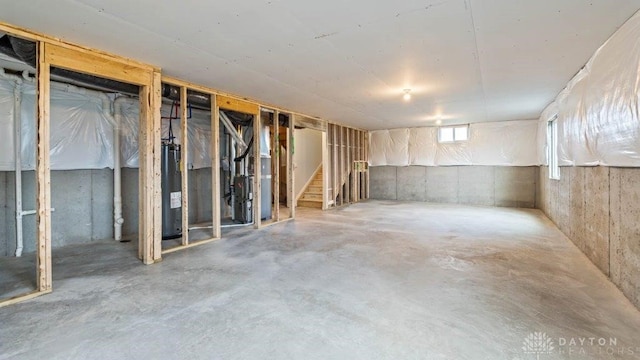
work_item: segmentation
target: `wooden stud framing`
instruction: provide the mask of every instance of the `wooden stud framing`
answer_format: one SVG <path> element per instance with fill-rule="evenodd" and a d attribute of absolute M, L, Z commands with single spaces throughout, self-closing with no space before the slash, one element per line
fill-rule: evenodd
<path fill-rule="evenodd" d="M 260 108 L 258 104 L 229 97 L 221 95 L 216 95 L 216 101 L 218 106 L 223 109 L 231 110 L 243 113 L 250 114 L 258 114 L 258 119 L 259 121 Z"/>
<path fill-rule="evenodd" d="M 162 102 L 161 91 L 161 73 L 155 70 L 152 75 L 152 81 L 150 93 L 150 108 L 147 113 L 146 121 L 150 123 L 151 132 L 152 136 L 149 140 L 153 153 L 150 158 L 153 166 L 142 171 L 146 177 L 150 177 L 153 183 L 152 190 L 151 208 L 144 211 L 151 212 L 153 217 L 152 238 L 152 258 L 148 260 L 144 263 L 149 264 L 161 260 L 162 252 L 162 209 L 161 174 L 161 106 Z"/>
<path fill-rule="evenodd" d="M 139 214 L 139 232 L 139 248 L 142 260 L 146 264 L 150 264 L 154 262 L 154 249 L 153 229 L 155 222 L 153 211 L 149 211 L 154 208 L 154 188 L 155 181 L 153 177 L 153 171 L 148 171 L 154 168 L 154 163 L 153 128 L 151 123 L 145 120 L 150 118 L 151 106 L 151 99 L 150 86 L 142 86 L 140 89 L 140 130 L 139 134 L 140 142 L 140 170 L 139 191 L 140 195 Z"/>
<path fill-rule="evenodd" d="M 327 131 L 321 133 L 322 137 L 321 141 L 322 145 L 322 160 L 323 168 L 322 195 L 323 193 L 322 202 L 322 209 L 324 210 L 328 208 L 329 200 L 329 176 L 330 172 L 328 166 L 328 156 L 329 158 L 328 149 L 328 133 L 329 129 L 327 127 Z"/>
<path fill-rule="evenodd" d="M 333 125 L 334 129 L 333 133 L 334 149 L 333 170 L 334 168 L 334 207 L 340 206 L 340 195 L 342 192 L 340 188 L 340 159 L 339 136 L 339 128 L 335 125 Z"/>
<path fill-rule="evenodd" d="M 336 125 L 337 138 L 336 136 L 337 146 L 337 166 L 338 170 L 337 177 L 337 183 L 338 195 L 337 206 L 342 206 L 344 201 L 343 181 L 344 165 L 343 156 L 344 152 L 343 149 L 343 145 L 342 138 L 343 140 L 342 131 L 342 127 Z"/>
<path fill-rule="evenodd" d="M 183 234 L 181 245 L 167 249 L 162 250 L 162 254 L 167 254 L 209 243 L 222 238 L 221 223 L 221 219 L 220 164 L 219 154 L 220 136 L 220 119 L 219 114 L 220 108 L 217 104 L 217 99 L 214 90 L 185 82 L 171 78 L 163 77 L 162 81 L 167 84 L 180 87 L 181 105 L 181 129 L 187 129 L 181 132 L 181 144 L 182 150 L 181 155 L 182 203 L 182 214 Z M 189 222 L 188 224 L 189 205 L 188 200 L 189 196 L 188 183 L 188 137 L 185 140 L 183 137 L 188 136 L 188 106 L 187 94 L 188 90 L 193 90 L 204 93 L 210 96 L 211 106 L 211 145 L 210 149 L 212 178 L 212 195 L 211 199 L 212 205 L 212 237 L 208 239 L 193 241 L 188 237 Z M 186 104 L 183 108 L 182 104 Z"/>
<path fill-rule="evenodd" d="M 254 115 L 253 128 L 253 133 L 254 139 L 253 143 L 254 151 L 254 170 L 253 193 L 253 200 L 252 207 L 254 218 L 254 226 L 257 230 L 261 225 L 261 153 L 261 143 L 260 139 L 261 125 L 261 116 L 259 107 L 257 107 L 256 111 L 252 113 Z"/>
<path fill-rule="evenodd" d="M 181 243 L 183 247 L 189 244 L 189 195 L 188 152 L 188 124 L 187 119 L 188 115 L 187 92 L 187 88 L 183 86 L 180 89 L 180 128 L 181 134 L 180 139 L 181 157 L 180 161 L 181 183 L 181 194 L 182 234 Z"/>
<path fill-rule="evenodd" d="M 287 141 L 287 149 L 288 155 L 287 159 L 288 163 L 287 165 L 288 177 L 288 190 L 289 192 L 287 196 L 290 201 L 290 205 L 289 209 L 290 213 L 290 218 L 295 218 L 296 208 L 297 204 L 296 200 L 295 187 L 295 179 L 293 165 L 294 167 L 295 145 L 295 132 L 296 114 L 289 114 L 289 135 Z"/>
<path fill-rule="evenodd" d="M 139 230 L 139 256 L 146 265 L 161 260 L 161 236 L 162 204 L 160 179 L 161 171 L 161 125 L 160 121 L 161 91 L 161 80 L 181 87 L 181 96 L 187 87 L 211 95 L 212 111 L 212 182 L 213 238 L 221 238 L 220 220 L 219 125 L 219 107 L 256 115 L 254 131 L 257 136 L 260 130 L 258 102 L 172 78 L 161 78 L 160 69 L 147 64 L 69 43 L 0 22 L 0 30 L 18 36 L 38 42 L 37 130 L 38 140 L 36 171 L 37 184 L 38 278 L 37 291 L 22 298 L 30 298 L 52 290 L 51 263 L 51 203 L 49 156 L 49 69 L 53 66 L 134 84 L 140 86 L 140 126 L 139 141 L 140 145 Z M 331 129 L 326 135 L 328 144 L 323 151 L 329 160 L 330 171 L 326 171 L 324 190 L 330 185 L 331 191 L 326 193 L 335 207 L 352 201 L 352 196 L 345 196 L 344 190 L 353 192 L 347 183 L 355 155 L 349 147 L 349 142 L 355 146 L 355 138 L 349 138 L 349 128 L 281 108 L 265 105 L 276 110 L 276 123 L 278 111 L 289 113 L 289 127 L 287 139 L 287 188 L 291 219 L 295 218 L 296 207 L 293 162 L 295 154 L 295 124 L 298 118 L 305 123 Z M 260 148 L 258 140 L 255 152 L 254 213 L 256 228 L 260 226 Z M 364 133 L 362 148 L 364 160 L 368 160 L 368 133 Z M 369 169 L 364 172 L 364 189 L 365 199 L 369 196 Z M 205 240 L 190 244 L 187 237 L 185 243 L 190 247 L 213 240 Z M 0 302 L 0 306 L 16 302 L 19 297 Z M 276 216 L 279 220 L 279 202 L 276 202 Z M 275 172 L 280 182 L 279 165 Z M 183 190 L 183 198 L 189 198 Z M 186 171 L 186 160 L 182 163 Z"/>
<path fill-rule="evenodd" d="M 217 239 L 221 238 L 221 204 L 220 181 L 220 161 L 219 156 L 220 148 L 220 133 L 219 108 L 217 105 L 216 97 L 211 93 L 211 118 L 212 138 L 211 142 L 212 178 L 212 236 Z"/>
<path fill-rule="evenodd" d="M 39 41 L 37 45 L 37 140 L 36 167 L 36 176 L 37 190 L 36 209 L 37 217 L 36 221 L 37 233 L 37 290 L 41 292 L 52 290 L 51 234 L 51 191 L 50 168 L 50 65 L 46 55 L 48 44 Z"/>
<path fill-rule="evenodd" d="M 368 199 L 368 167 L 367 163 L 368 157 L 368 132 L 361 130 L 329 123 L 328 127 L 326 152 L 328 152 L 326 164 L 330 172 L 327 176 L 327 181 L 329 185 L 333 190 L 331 194 L 332 200 L 326 207 L 336 207 Z"/>
<path fill-rule="evenodd" d="M 101 74 L 103 77 L 128 83 L 141 84 L 148 84 L 149 80 L 149 73 L 141 72 L 139 67 L 91 53 L 83 53 L 82 56 L 78 56 L 78 50 L 72 49 L 57 45 L 47 44 L 47 60 L 52 64 L 56 64 L 57 67 L 89 74 Z"/>
<path fill-rule="evenodd" d="M 118 56 L 95 49 L 66 42 L 56 37 L 50 36 L 12 25 L 6 23 L 0 22 L 0 31 L 4 32 L 30 40 L 46 43 L 73 50 L 82 55 L 88 55 L 95 56 L 112 61 L 117 59 L 117 62 L 133 66 L 142 69 L 146 69 L 150 71 L 159 71 L 159 68 L 131 59 Z M 131 82 L 129 79 L 125 82 Z"/>
<path fill-rule="evenodd" d="M 44 55 L 44 60 L 49 66 L 53 66 L 134 84 L 140 86 L 140 131 L 139 136 L 140 152 L 139 235 L 139 256 L 145 264 L 150 264 L 161 259 L 161 221 L 160 164 L 160 125 L 161 77 L 160 73 L 156 68 L 149 66 L 142 66 L 127 59 L 95 52 L 61 43 L 46 43 Z"/>
<path fill-rule="evenodd" d="M 365 174 L 365 198 L 369 200 L 370 194 L 369 188 L 370 184 L 369 175 L 370 173 L 368 165 L 367 165 L 367 170 Z M 365 133 L 365 160 L 367 164 L 368 164 L 369 156 L 369 133 Z"/>
<path fill-rule="evenodd" d="M 345 176 L 345 199 L 346 203 L 352 203 L 351 194 L 351 170 L 352 166 L 351 165 L 352 161 L 351 130 L 350 128 L 345 128 L 346 138 L 346 153 Z"/>
<path fill-rule="evenodd" d="M 352 164 L 352 170 L 354 173 L 354 202 L 360 201 L 360 196 L 359 192 L 360 186 L 360 173 L 359 166 L 360 158 L 359 154 L 360 144 L 360 130 L 354 130 L 354 163 L 358 161 L 358 166 L 355 170 Z"/>
<path fill-rule="evenodd" d="M 274 215 L 273 217 L 276 222 L 280 221 L 280 158 L 279 130 L 279 111 L 275 110 L 273 114 L 273 126 L 272 151 L 271 157 L 272 163 L 272 190 L 274 206 Z"/>
<path fill-rule="evenodd" d="M 193 83 L 168 76 L 163 76 L 163 82 L 178 86 L 185 86 L 190 89 L 201 92 L 230 99 L 234 101 L 238 101 L 251 104 L 255 104 L 262 107 L 293 115 L 306 118 L 307 119 L 320 121 L 327 125 L 330 123 L 319 118 L 293 111 L 288 109 L 245 97 L 228 93 L 218 90 L 210 88 Z M 225 105 L 220 107 L 224 109 Z"/>

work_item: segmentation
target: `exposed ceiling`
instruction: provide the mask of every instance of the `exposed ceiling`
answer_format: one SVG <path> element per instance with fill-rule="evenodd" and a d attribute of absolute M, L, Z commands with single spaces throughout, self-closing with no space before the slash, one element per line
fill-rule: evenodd
<path fill-rule="evenodd" d="M 640 8 L 640 0 L 401 0 L 397 1 L 337 0 L 311 1 L 285 0 L 206 1 L 110 0 L 4 0 L 1 5 L 0 20 L 77 43 L 160 66 L 165 74 L 319 117 L 367 129 L 428 126 L 440 119 L 446 124 L 538 118 L 541 112 L 608 37 Z M 411 88 L 412 99 L 408 102 L 401 100 L 405 88 Z"/>

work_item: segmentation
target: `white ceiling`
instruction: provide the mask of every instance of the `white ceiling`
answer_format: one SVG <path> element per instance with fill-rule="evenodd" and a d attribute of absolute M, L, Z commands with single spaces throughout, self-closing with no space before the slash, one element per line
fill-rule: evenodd
<path fill-rule="evenodd" d="M 393 1 L 345 0 L 304 1 L 298 0 L 247 0 L 241 1 L 163 0 L 0 0 L 0 20 L 80 44 L 136 59 L 162 67 L 165 74 L 319 117 L 367 129 L 375 129 L 434 125 L 437 118 L 449 123 L 534 119 L 611 34 L 640 8 L 640 0 L 397 0 Z M 409 103 L 402 101 L 402 90 L 411 87 L 413 98 Z"/>

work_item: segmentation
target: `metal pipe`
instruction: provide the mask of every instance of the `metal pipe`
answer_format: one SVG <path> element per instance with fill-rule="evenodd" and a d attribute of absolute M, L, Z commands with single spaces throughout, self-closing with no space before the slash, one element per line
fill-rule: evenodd
<path fill-rule="evenodd" d="M 228 117 L 224 111 L 220 111 L 220 118 L 221 122 L 228 132 L 233 138 L 243 149 L 247 147 L 247 145 L 242 138 L 236 131 L 234 126 L 232 122 Z"/>

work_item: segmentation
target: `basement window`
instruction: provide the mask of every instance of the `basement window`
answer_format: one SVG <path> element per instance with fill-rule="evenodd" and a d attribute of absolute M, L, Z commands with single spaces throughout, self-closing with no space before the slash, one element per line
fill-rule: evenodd
<path fill-rule="evenodd" d="M 449 143 L 454 142 L 467 141 L 469 136 L 469 125 L 462 126 L 440 127 L 438 133 L 438 143 Z"/>
<path fill-rule="evenodd" d="M 547 157 L 549 168 L 549 178 L 551 179 L 560 180 L 560 171 L 558 161 L 558 137 L 557 118 L 556 114 L 552 119 L 548 121 L 547 126 Z"/>

